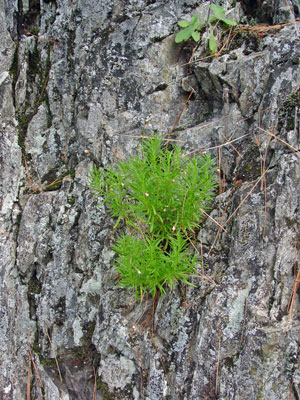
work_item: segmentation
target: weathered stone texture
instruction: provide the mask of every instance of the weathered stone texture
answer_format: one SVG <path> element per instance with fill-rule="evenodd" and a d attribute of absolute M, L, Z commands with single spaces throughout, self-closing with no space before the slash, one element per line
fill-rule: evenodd
<path fill-rule="evenodd" d="M 48 400 L 97 399 L 189 400 L 228 399 L 272 400 L 300 398 L 299 340 L 300 328 L 299 300 L 296 295 L 292 319 L 287 316 L 299 259 L 300 183 L 299 141 L 300 133 L 300 56 L 299 23 L 294 24 L 300 13 L 299 0 L 242 2 L 221 2 L 232 17 L 244 22 L 274 24 L 290 23 L 285 27 L 239 33 L 233 39 L 230 48 L 220 56 L 207 58 L 203 44 L 193 53 L 188 45 L 173 42 L 178 20 L 190 18 L 194 13 L 206 16 L 210 1 L 156 0 L 103 1 L 97 0 L 0 0 L 0 235 L 0 397 L 4 400 L 21 400 L 26 398 L 29 370 L 31 398 Z M 130 291 L 117 287 L 118 277 L 112 266 L 115 257 L 110 247 L 122 228 L 113 229 L 114 223 L 88 188 L 88 173 L 94 164 L 105 166 L 135 154 L 140 136 L 156 132 L 170 133 L 192 89 L 193 94 L 173 132 L 173 137 L 183 142 L 185 153 L 207 150 L 218 158 L 222 184 L 210 216 L 223 226 L 223 231 L 210 217 L 204 221 L 194 243 L 204 260 L 204 277 L 199 266 L 199 277 L 193 277 L 194 287 L 177 286 L 174 292 L 152 302 L 150 298 L 138 304 Z M 58 359 L 62 381 L 54 357 Z M 193 64 L 186 66 L 193 54 Z"/>

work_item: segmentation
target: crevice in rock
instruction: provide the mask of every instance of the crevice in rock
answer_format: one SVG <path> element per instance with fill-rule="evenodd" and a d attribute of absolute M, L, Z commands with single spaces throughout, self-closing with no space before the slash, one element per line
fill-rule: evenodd
<path fill-rule="evenodd" d="M 45 1 L 43 2 L 48 4 L 52 3 L 56 6 L 54 7 L 57 7 L 57 1 L 55 0 L 43 0 Z"/>
<path fill-rule="evenodd" d="M 246 55 L 253 53 L 251 52 L 256 52 L 261 51 L 262 43 L 262 41 L 260 37 L 256 34 L 250 31 L 248 32 L 238 32 L 234 37 L 230 44 L 230 51 L 233 50 L 241 48 L 242 46 L 244 47 L 243 54 Z M 233 55 L 232 54 L 231 58 L 235 56 Z"/>
<path fill-rule="evenodd" d="M 50 54 L 52 45 L 49 45 L 47 58 L 45 68 L 42 67 L 38 47 L 38 41 L 36 38 L 33 52 L 28 52 L 28 70 L 26 88 L 26 103 L 22 105 L 22 108 L 16 110 L 16 117 L 18 121 L 18 125 L 19 132 L 18 139 L 18 143 L 22 151 L 23 156 L 30 162 L 30 158 L 26 153 L 25 144 L 28 127 L 32 119 L 37 114 L 40 103 L 45 102 L 48 112 L 49 119 L 48 122 L 48 126 L 51 126 L 52 115 L 50 110 L 49 101 L 46 89 L 51 68 Z M 18 53 L 16 49 L 14 60 L 11 69 L 11 73 L 13 76 L 13 97 L 16 106 L 16 84 L 19 74 L 19 68 Z M 32 89 L 36 84 L 39 87 L 36 93 L 36 97 L 32 99 L 31 104 L 30 101 Z"/>
<path fill-rule="evenodd" d="M 18 0 L 18 10 L 16 13 L 17 36 L 19 40 L 24 32 L 23 8 L 23 4 L 22 0 Z"/>
<path fill-rule="evenodd" d="M 34 31 L 34 33 L 38 32 L 40 23 L 40 14 L 41 10 L 40 5 L 40 0 L 29 0 L 29 10 L 24 14 L 23 15 L 23 22 L 24 30 L 27 31 Z"/>
<path fill-rule="evenodd" d="M 16 106 L 16 85 L 19 75 L 19 64 L 18 60 L 19 52 L 19 43 L 17 43 L 13 58 L 13 60 L 9 71 L 12 78 L 12 92 L 13 104 L 15 108 Z"/>
<path fill-rule="evenodd" d="M 36 296 L 40 294 L 41 292 L 42 287 L 42 283 L 38 280 L 37 275 L 37 266 L 35 266 L 33 270 L 32 275 L 28 283 L 27 284 L 28 289 L 27 294 L 27 296 L 29 307 L 30 320 L 36 320 L 36 313 L 37 307 L 36 300 Z"/>
<path fill-rule="evenodd" d="M 148 95 L 152 94 L 156 92 L 163 91 L 167 89 L 168 85 L 167 83 L 162 83 L 158 85 L 154 88 L 146 93 Z"/>
<path fill-rule="evenodd" d="M 270 2 L 270 5 L 266 4 L 267 3 L 261 0 L 241 0 L 241 4 L 244 11 L 250 18 L 254 19 L 254 21 L 267 23 L 272 25 L 273 21 L 273 3 Z"/>
<path fill-rule="evenodd" d="M 75 168 L 72 168 L 62 173 L 58 173 L 60 172 L 60 168 L 59 166 L 53 169 L 52 169 L 45 174 L 41 179 L 41 183 L 43 183 L 43 191 L 47 192 L 48 191 L 55 191 L 60 189 L 62 185 L 63 181 L 63 179 L 67 176 L 69 176 L 73 181 L 75 177 Z"/>

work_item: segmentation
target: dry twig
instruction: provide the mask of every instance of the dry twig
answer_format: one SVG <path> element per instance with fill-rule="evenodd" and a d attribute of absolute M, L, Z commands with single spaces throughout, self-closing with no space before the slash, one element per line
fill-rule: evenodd
<path fill-rule="evenodd" d="M 46 334 L 48 338 L 52 352 L 53 353 L 56 364 L 60 379 L 61 383 L 63 382 L 63 381 L 59 365 L 56 355 L 55 350 L 53 346 L 52 342 L 48 333 L 47 327 L 46 329 L 45 327 Z"/>
<path fill-rule="evenodd" d="M 178 117 L 177 117 L 176 121 L 171 130 L 167 135 L 171 135 L 174 130 L 176 127 L 183 113 L 183 112 L 187 105 L 190 99 L 193 94 L 194 92 L 195 94 L 195 89 L 194 91 L 193 87 L 184 105 L 181 110 L 181 112 L 180 112 Z"/>
<path fill-rule="evenodd" d="M 43 388 L 44 386 L 41 379 L 40 375 L 35 362 L 33 358 L 32 351 L 31 352 L 31 347 L 28 336 L 27 338 L 27 341 L 28 345 L 30 358 L 36 374 L 39 382 L 40 387 Z"/>
<path fill-rule="evenodd" d="M 268 171 L 268 169 L 264 171 L 264 172 L 261 176 L 253 186 L 249 192 L 247 194 L 242 200 L 238 206 L 228 218 L 225 222 L 224 226 L 225 225 L 229 222 L 239 209 L 244 203 L 247 199 L 252 193 L 258 184 L 264 177 Z"/>
<path fill-rule="evenodd" d="M 215 387 L 215 391 L 216 397 L 218 394 L 218 380 L 219 372 L 220 360 L 221 346 L 221 342 L 222 332 L 220 328 L 219 332 L 218 347 L 218 355 L 216 367 L 216 378 Z"/>
<path fill-rule="evenodd" d="M 288 313 L 288 317 L 285 332 L 286 334 L 289 325 L 292 319 L 294 307 L 294 305 L 296 297 L 300 282 L 300 267 L 296 273 L 297 269 L 297 242 L 295 238 L 294 251 L 294 273 L 295 277 L 293 291 L 289 304 Z"/>
<path fill-rule="evenodd" d="M 27 379 L 27 400 L 32 400 L 30 399 L 31 397 L 31 364 L 29 360 L 28 364 Z"/>
<path fill-rule="evenodd" d="M 96 400 L 97 384 L 97 373 L 93 365 L 94 379 L 93 395 L 92 400 Z"/>
<path fill-rule="evenodd" d="M 300 158 L 299 151 L 300 150 L 296 148 L 285 141 L 277 136 L 273 133 L 269 131 L 265 130 L 261 128 L 259 128 L 261 131 L 271 136 L 275 139 L 279 141 L 289 148 L 295 153 L 298 158 Z"/>
<path fill-rule="evenodd" d="M 47 41 L 53 44 L 58 45 L 62 45 L 62 43 L 61 42 L 46 38 L 43 38 L 27 30 L 25 30 L 25 34 L 26 32 L 27 34 L 32 36 L 38 39 L 38 40 Z"/>

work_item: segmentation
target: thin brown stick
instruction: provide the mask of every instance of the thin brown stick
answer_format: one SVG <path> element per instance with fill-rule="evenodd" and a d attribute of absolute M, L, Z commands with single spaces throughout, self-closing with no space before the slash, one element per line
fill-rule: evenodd
<path fill-rule="evenodd" d="M 131 333 L 129 332 L 130 337 L 133 344 L 137 352 L 143 369 L 145 373 L 147 379 L 148 374 L 147 373 L 147 371 L 145 365 L 143 361 L 143 359 L 139 350 L 133 337 Z"/>
<path fill-rule="evenodd" d="M 189 62 L 182 64 L 180 64 L 180 68 L 181 67 L 193 64 L 195 62 L 202 61 L 208 59 L 213 58 L 216 56 L 214 55 L 210 55 L 208 56 L 207 56 L 194 60 L 191 61 L 191 59 Z"/>
<path fill-rule="evenodd" d="M 219 217 L 220 215 L 220 209 L 221 199 L 221 195 L 223 192 L 222 179 L 221 175 L 222 163 L 222 153 L 221 148 L 219 148 L 217 153 L 218 155 L 218 169 L 217 169 L 219 184 Z"/>
<path fill-rule="evenodd" d="M 31 363 L 29 360 L 28 364 L 27 379 L 27 400 L 31 400 Z"/>
<path fill-rule="evenodd" d="M 220 56 L 230 40 L 232 35 L 233 27 L 230 27 L 230 29 L 224 44 L 223 45 L 219 51 L 218 50 L 217 56 Z"/>
<path fill-rule="evenodd" d="M 263 242 L 265 240 L 265 236 L 267 220 L 267 183 L 266 178 L 265 176 L 263 180 L 264 188 L 264 222 L 263 227 L 262 238 Z"/>
<path fill-rule="evenodd" d="M 218 155 L 218 168 L 217 170 L 219 182 L 219 194 L 218 211 L 218 215 L 219 221 L 223 221 L 223 219 L 221 220 L 221 214 L 222 214 L 221 209 L 221 195 L 223 192 L 222 178 L 221 174 L 222 164 L 222 149 L 220 148 L 217 153 Z M 224 177 L 225 175 L 224 171 L 223 169 Z M 220 227 L 218 230 L 219 233 L 220 229 Z"/>
<path fill-rule="evenodd" d="M 150 335 L 151 337 L 151 341 L 154 348 L 158 354 L 160 362 L 164 371 L 165 376 L 168 381 L 168 376 L 166 368 L 162 358 L 159 353 L 159 351 L 154 341 L 154 335 L 152 331 Z"/>
<path fill-rule="evenodd" d="M 186 107 L 191 97 L 195 91 L 193 88 L 192 89 L 184 105 L 181 110 L 181 112 L 180 112 L 178 117 L 177 117 L 176 121 L 171 130 L 167 135 L 173 134 L 172 133 L 176 127 L 184 111 L 184 110 Z"/>
<path fill-rule="evenodd" d="M 46 329 L 45 327 L 46 334 L 48 338 L 52 352 L 53 353 L 56 364 L 58 371 L 61 383 L 63 383 L 63 381 L 59 365 L 56 355 L 55 350 L 53 346 L 52 342 L 48 333 L 47 327 Z"/>
<path fill-rule="evenodd" d="M 290 384 L 289 396 L 289 400 L 292 400 L 294 398 L 293 393 L 293 387 L 294 385 L 293 378 Z"/>
<path fill-rule="evenodd" d="M 228 139 L 222 132 L 221 134 L 226 141 L 224 144 L 231 144 L 231 146 L 235 152 L 236 152 L 239 157 L 241 157 L 242 156 L 240 152 L 237 149 L 232 143 L 230 140 L 231 138 Z M 233 136 L 232 134 L 231 137 Z"/>
<path fill-rule="evenodd" d="M 39 190 L 41 191 L 45 189 L 49 188 L 54 185 L 62 181 L 63 179 L 63 177 L 59 177 L 53 181 L 52 182 L 48 184 L 43 187 Z"/>
<path fill-rule="evenodd" d="M 232 33 L 230 39 L 230 43 L 229 43 L 227 48 L 230 50 L 230 47 L 235 38 L 237 34 L 237 32 L 230 32 Z"/>
<path fill-rule="evenodd" d="M 204 262 L 203 249 L 202 236 L 202 232 L 201 228 L 199 233 L 200 247 L 201 260 L 201 264 L 202 280 L 204 276 Z"/>
<path fill-rule="evenodd" d="M 268 33 L 269 31 L 276 30 L 280 30 L 286 26 L 292 25 L 300 23 L 300 21 L 296 21 L 288 23 L 273 25 L 258 25 L 254 26 L 248 25 L 240 25 L 237 30 L 237 33 L 242 32 L 264 33 Z"/>
<path fill-rule="evenodd" d="M 188 192 L 188 190 L 187 190 L 184 196 L 184 198 L 182 208 L 181 223 L 182 228 L 183 226 L 183 220 L 184 210 L 186 198 L 186 196 Z"/>
<path fill-rule="evenodd" d="M 298 119 L 298 113 L 299 109 L 296 105 L 295 109 L 294 122 L 294 134 L 297 135 L 297 131 Z"/>
<path fill-rule="evenodd" d="M 152 323 L 150 335 L 152 344 L 159 356 L 160 362 L 164 371 L 166 379 L 168 379 L 167 371 L 165 367 L 164 363 L 160 355 L 157 347 L 154 341 L 154 315 L 157 307 L 159 296 L 157 292 L 152 302 Z"/>
<path fill-rule="evenodd" d="M 253 131 L 253 134 L 254 140 L 258 148 L 260 156 L 260 165 L 261 173 L 263 173 L 263 160 L 261 146 L 261 136 L 260 132 L 261 124 L 261 117 L 260 108 L 258 111 L 258 124 L 259 136 L 257 136 Z M 263 182 L 261 182 L 261 191 L 263 188 Z"/>
<path fill-rule="evenodd" d="M 49 79 L 50 73 L 50 68 L 49 70 L 45 80 L 42 88 L 41 93 L 38 99 L 36 105 L 36 107 L 37 109 L 39 105 L 44 93 L 46 87 Z"/>
<path fill-rule="evenodd" d="M 200 254 L 198 250 L 190 238 L 188 236 L 188 240 L 194 249 L 198 254 L 199 255 Z"/>
<path fill-rule="evenodd" d="M 125 137 L 127 137 L 139 139 L 149 139 L 149 136 L 142 136 L 125 134 L 117 133 L 111 133 L 113 134 L 108 133 L 108 135 L 115 135 Z M 162 141 L 171 142 L 169 141 L 175 142 L 184 143 L 184 141 L 177 139 L 161 138 Z"/>
<path fill-rule="evenodd" d="M 238 206 L 228 218 L 225 222 L 224 226 L 225 225 L 229 222 L 239 209 L 244 203 L 247 199 L 252 193 L 261 180 L 262 180 L 268 171 L 270 169 L 268 169 L 264 171 L 264 172 L 261 176 L 253 186 L 246 196 L 243 199 Z"/>
<path fill-rule="evenodd" d="M 27 340 L 29 351 L 30 358 L 36 374 L 39 382 L 40 387 L 43 388 L 44 386 L 41 379 L 40 375 L 35 362 L 33 358 L 32 351 L 31 352 L 31 347 L 28 336 L 27 335 Z"/>
<path fill-rule="evenodd" d="M 271 137 L 269 137 L 268 141 L 267 141 L 265 153 L 264 157 L 263 166 L 263 172 L 266 169 L 267 157 L 268 150 L 271 139 Z"/>
<path fill-rule="evenodd" d="M 94 366 L 93 365 L 94 378 L 94 382 L 93 393 L 92 400 L 96 400 L 97 384 L 97 373 Z"/>
<path fill-rule="evenodd" d="M 269 131 L 267 131 L 261 128 L 258 128 L 265 133 L 266 133 L 282 143 L 295 152 L 296 155 L 299 159 L 300 157 L 299 152 L 300 150 L 296 148 L 288 143 L 271 132 Z"/>
<path fill-rule="evenodd" d="M 63 153 L 61 157 L 62 157 L 63 162 L 65 163 L 67 162 L 68 148 L 67 134 L 66 135 L 67 130 L 65 125 L 64 116 L 62 105 L 60 102 L 60 107 L 61 121 L 63 126 L 64 136 L 63 140 L 64 140 L 65 153 Z"/>
<path fill-rule="evenodd" d="M 46 38 L 43 38 L 27 30 L 25 30 L 25 34 L 26 33 L 38 39 L 39 40 L 47 41 L 57 45 L 61 45 L 64 43 L 61 43 L 61 42 Z"/>
<path fill-rule="evenodd" d="M 220 233 L 221 232 L 221 228 L 219 228 L 217 232 L 213 242 L 209 250 L 208 255 L 209 256 L 213 249 Z M 225 217 L 227 210 L 228 207 L 231 199 L 229 198 L 231 197 L 229 197 L 225 206 L 223 213 L 222 218 L 220 222 L 222 225 L 223 223 L 223 221 Z"/>
<path fill-rule="evenodd" d="M 221 229 L 225 232 L 227 233 L 226 229 L 212 217 L 203 210 L 201 211 L 210 219 Z"/>
<path fill-rule="evenodd" d="M 144 364 L 141 354 L 131 333 L 129 331 L 129 335 L 132 342 L 137 353 L 139 359 L 142 366 L 142 369 L 140 365 L 139 367 L 140 377 L 140 391 L 142 394 L 143 390 L 143 372 L 141 371 L 144 371 L 146 379 L 148 380 L 148 376 L 147 371 Z"/>
<path fill-rule="evenodd" d="M 38 169 L 34 161 L 34 158 L 31 158 L 31 161 L 32 167 L 34 170 L 34 171 L 37 176 L 39 187 L 36 191 L 42 192 L 44 190 L 40 175 L 38 171 Z"/>
<path fill-rule="evenodd" d="M 300 268 L 299 268 L 297 273 L 296 274 L 297 266 L 297 242 L 295 237 L 294 250 L 294 265 L 295 277 L 293 291 L 289 304 L 288 315 L 287 323 L 286 325 L 285 332 L 287 331 L 289 323 L 291 322 L 293 314 L 295 300 L 300 282 Z"/>
<path fill-rule="evenodd" d="M 266 168 L 266 160 L 268 149 L 269 144 L 272 137 L 268 137 L 268 139 L 264 156 L 262 155 L 261 144 L 261 135 L 257 136 L 254 132 L 253 134 L 254 140 L 256 143 L 258 147 L 260 156 L 260 165 L 261 173 L 262 175 Z M 265 236 L 267 217 L 267 183 L 265 175 L 261 182 L 261 191 L 264 190 L 264 221 L 262 235 L 262 239 L 264 242 Z M 261 118 L 260 109 L 258 112 L 258 126 L 259 132 L 261 129 Z"/>
<path fill-rule="evenodd" d="M 264 241 L 265 236 L 267 220 L 267 181 L 265 176 L 264 178 L 264 187 L 265 201 L 264 220 L 263 234 L 262 237 Z M 271 137 L 269 137 L 267 142 L 266 147 L 263 163 L 263 171 L 267 170 L 266 169 L 266 162 L 268 150 L 271 139 Z"/>
<path fill-rule="evenodd" d="M 237 138 L 232 140 L 232 141 L 219 145 L 218 145 L 211 147 L 202 147 L 192 151 L 193 152 L 191 152 L 184 154 L 184 157 L 191 155 L 196 152 L 205 152 L 211 150 L 218 149 L 229 145 L 230 144 L 235 142 L 246 137 L 250 136 L 250 133 L 247 133 Z"/>
<path fill-rule="evenodd" d="M 216 378 L 215 387 L 215 391 L 216 397 L 218 394 L 218 380 L 219 372 L 220 360 L 221 344 L 221 340 L 222 332 L 223 331 L 219 330 L 218 348 L 218 355 L 216 367 Z"/>
<path fill-rule="evenodd" d="M 151 323 L 152 334 L 154 334 L 154 317 L 158 302 L 157 296 L 158 298 L 158 292 L 156 292 L 155 296 L 152 302 L 152 325 Z"/>
<path fill-rule="evenodd" d="M 225 183 L 226 185 L 225 178 L 225 172 L 222 165 L 222 148 L 219 148 L 217 152 L 218 158 L 218 170 L 217 168 L 219 183 L 219 191 L 218 212 L 218 219 L 221 226 L 223 222 L 225 215 L 225 210 L 222 216 L 221 203 L 221 195 L 223 192 L 223 185 L 221 173 L 221 172 L 223 168 L 224 184 L 224 190 L 225 188 Z M 215 237 L 212 245 L 209 251 L 208 256 L 209 256 L 213 248 L 220 233 L 221 229 L 219 226 L 217 233 Z"/>
<path fill-rule="evenodd" d="M 27 161 L 24 153 L 23 156 L 24 163 L 26 174 L 27 180 L 30 186 L 32 191 L 34 192 L 38 191 L 37 190 L 33 184 L 32 179 L 31 179 L 27 163 Z"/>
<path fill-rule="evenodd" d="M 153 308 L 152 310 L 148 317 L 141 323 L 142 329 L 142 333 L 144 332 L 152 320 L 153 316 Z M 149 295 L 147 293 L 147 297 L 145 305 L 145 310 L 147 310 L 148 306 Z M 153 300 L 155 299 L 152 299 L 152 304 L 151 309 L 153 306 Z"/>

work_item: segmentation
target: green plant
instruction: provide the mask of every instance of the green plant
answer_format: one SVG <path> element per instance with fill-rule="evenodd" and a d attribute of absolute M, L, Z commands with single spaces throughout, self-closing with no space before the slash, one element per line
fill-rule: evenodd
<path fill-rule="evenodd" d="M 200 36 L 199 31 L 201 31 L 205 24 L 205 20 L 204 22 L 199 22 L 198 19 L 198 15 L 194 14 L 191 20 L 191 21 L 182 20 L 178 22 L 179 27 L 183 29 L 176 35 L 175 40 L 176 43 L 180 43 L 180 42 L 189 40 L 192 37 L 196 43 L 200 40 Z"/>
<path fill-rule="evenodd" d="M 158 289 L 164 295 L 166 286 L 172 289 L 178 280 L 189 285 L 188 278 L 195 273 L 197 257 L 188 251 L 189 237 L 192 231 L 198 227 L 205 210 L 213 200 L 216 184 L 215 161 L 208 155 L 190 158 L 183 156 L 180 146 L 176 146 L 169 150 L 158 136 L 154 136 L 143 141 L 140 152 L 137 156 L 121 162 L 106 169 L 95 167 L 90 173 L 90 188 L 94 190 L 98 196 L 103 197 L 103 201 L 111 215 L 117 219 L 115 228 L 122 218 L 130 228 L 132 234 L 125 234 L 118 239 L 113 249 L 119 255 L 115 264 L 121 276 L 119 285 L 133 288 L 138 299 L 143 297 L 144 293 L 149 291 L 154 297 Z"/>
<path fill-rule="evenodd" d="M 209 47 L 211 52 L 215 53 L 217 49 L 217 40 L 214 34 L 214 30 L 217 24 L 220 22 L 226 27 L 230 26 L 234 26 L 237 24 L 234 20 L 226 18 L 224 8 L 218 5 L 211 5 L 210 8 L 213 13 L 209 18 L 203 21 L 198 21 L 199 16 L 195 13 L 190 21 L 183 20 L 178 22 L 179 27 L 183 29 L 175 36 L 175 42 L 178 43 L 189 40 L 191 37 L 196 42 L 200 41 L 200 36 L 199 32 L 203 30 L 206 26 L 209 28 Z"/>

